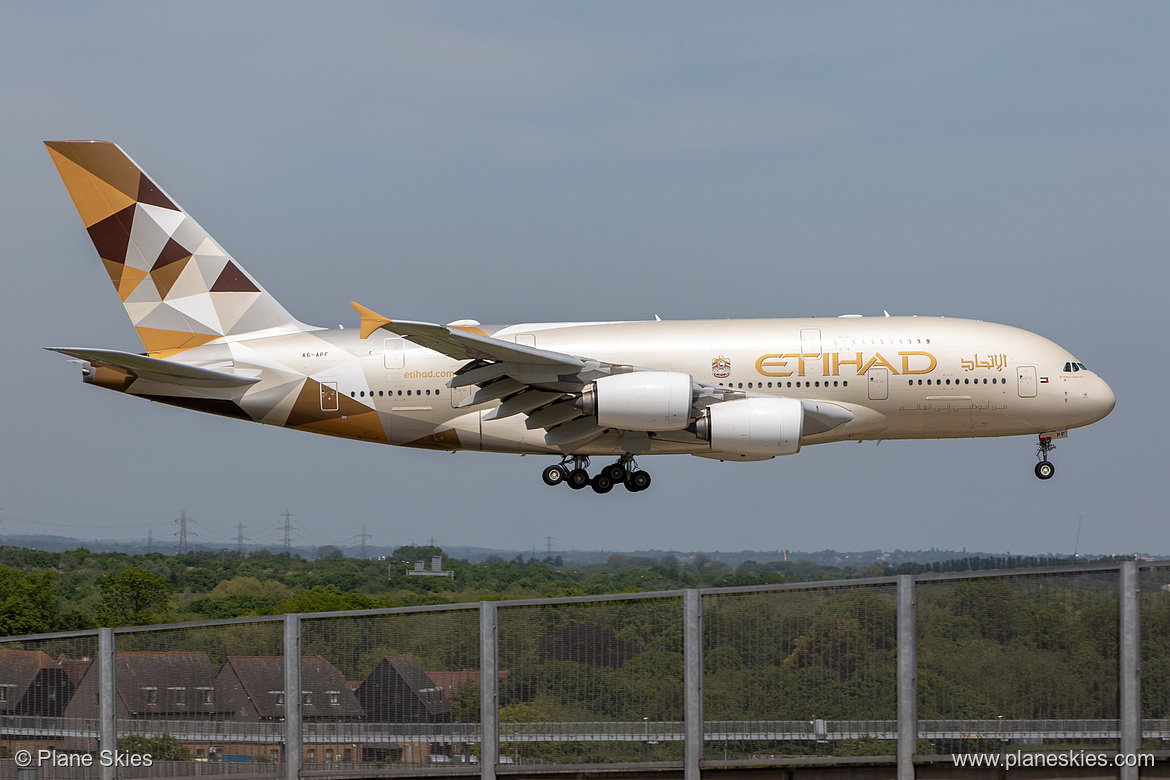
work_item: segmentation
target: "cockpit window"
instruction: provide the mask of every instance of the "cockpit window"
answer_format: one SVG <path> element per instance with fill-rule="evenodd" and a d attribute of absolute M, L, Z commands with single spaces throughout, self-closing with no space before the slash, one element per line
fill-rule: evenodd
<path fill-rule="evenodd" d="M 1072 371 L 1072 365 L 1070 362 L 1066 362 L 1064 365 L 1063 371 L 1066 373 L 1071 373 Z"/>
<path fill-rule="evenodd" d="M 1069 373 L 1078 372 L 1083 370 L 1088 371 L 1087 367 L 1083 363 L 1077 362 L 1066 362 L 1064 365 L 1064 373 Z"/>
<path fill-rule="evenodd" d="M 1082 363 L 1076 363 L 1075 365 L 1079 367 L 1082 370 L 1088 371 L 1087 367 Z"/>

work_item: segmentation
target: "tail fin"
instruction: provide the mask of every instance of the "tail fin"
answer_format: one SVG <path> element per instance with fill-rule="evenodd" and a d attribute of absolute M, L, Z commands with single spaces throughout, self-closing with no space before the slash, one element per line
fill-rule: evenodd
<path fill-rule="evenodd" d="M 98 253 L 148 353 L 161 358 L 225 337 L 260 332 L 268 335 L 315 330 L 296 320 L 115 144 L 101 141 L 54 141 L 45 143 Z"/>

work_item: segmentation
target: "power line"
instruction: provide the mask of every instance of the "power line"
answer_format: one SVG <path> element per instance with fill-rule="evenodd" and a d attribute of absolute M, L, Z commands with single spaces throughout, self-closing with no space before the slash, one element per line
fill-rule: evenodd
<path fill-rule="evenodd" d="M 371 538 L 366 532 L 366 527 L 363 523 L 362 532 L 360 536 L 361 540 L 360 552 L 360 556 L 363 560 L 367 558 L 367 540 Z"/>
<path fill-rule="evenodd" d="M 243 551 L 244 537 L 243 533 L 244 529 L 244 524 L 241 522 L 237 524 L 237 553 L 240 558 L 243 558 Z"/>

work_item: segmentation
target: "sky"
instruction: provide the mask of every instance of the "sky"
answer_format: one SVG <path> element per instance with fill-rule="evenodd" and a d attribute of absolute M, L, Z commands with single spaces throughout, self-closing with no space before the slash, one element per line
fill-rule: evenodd
<path fill-rule="evenodd" d="M 280 544 L 284 510 L 295 514 L 294 544 L 354 544 L 364 527 L 372 545 L 435 543 L 501 549 L 578 549 L 771 550 L 962 549 L 1017 553 L 1170 553 L 1164 489 L 1168 459 L 1157 432 L 1170 380 L 1164 334 L 1170 236 L 1170 103 L 1165 98 L 1170 8 L 1167 4 L 476 2 L 12 4 L 0 29 L 0 228 L 5 239 L 0 297 L 0 533 L 171 540 L 181 511 L 194 519 L 192 542 L 233 545 L 239 522 L 249 542 Z M 350 299 L 401 320 L 504 322 L 912 314 L 966 317 L 1015 325 L 1052 338 L 1105 378 L 1118 396 L 1114 414 L 1058 443 L 1055 479 L 1036 480 L 1034 438 L 822 444 L 765 463 L 722 463 L 682 455 L 642 459 L 655 481 L 646 493 L 574 491 L 541 483 L 546 457 L 417 451 L 292 432 L 156 405 L 82 384 L 79 369 L 45 345 L 142 350 L 41 141 L 83 137 L 116 141 L 297 317 L 314 325 L 356 327 Z"/>

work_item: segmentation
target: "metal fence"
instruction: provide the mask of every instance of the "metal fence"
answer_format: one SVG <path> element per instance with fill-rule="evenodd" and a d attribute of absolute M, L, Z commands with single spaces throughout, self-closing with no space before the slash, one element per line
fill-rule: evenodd
<path fill-rule="evenodd" d="M 896 760 L 900 777 L 913 777 L 914 762 L 949 759 L 950 753 L 1037 750 L 1165 751 L 1170 741 L 1170 561 L 955 575 L 924 575 L 800 584 L 293 615 L 0 639 L 0 759 L 30 751 L 39 767 L 19 780 L 102 780 L 156 777 L 355 777 L 398 773 L 494 776 L 536 767 L 619 766 L 677 772 L 692 780 L 706 767 Z M 17 761 L 0 760 L 0 780 L 17 779 Z M 101 750 L 116 751 L 122 761 L 104 767 Z M 151 754 L 150 765 L 134 765 L 133 755 Z"/>

